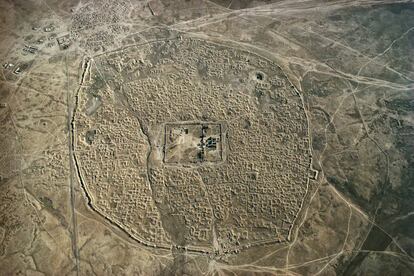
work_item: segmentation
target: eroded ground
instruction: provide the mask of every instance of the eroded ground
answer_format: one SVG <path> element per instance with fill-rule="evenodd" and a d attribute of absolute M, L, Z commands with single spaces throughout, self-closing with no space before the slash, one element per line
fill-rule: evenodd
<path fill-rule="evenodd" d="M 0 274 L 11 275 L 412 275 L 414 271 L 414 204 L 414 143 L 414 7 L 411 3 L 379 1 L 178 1 L 4 1 L 0 2 L 1 35 L 0 138 Z"/>

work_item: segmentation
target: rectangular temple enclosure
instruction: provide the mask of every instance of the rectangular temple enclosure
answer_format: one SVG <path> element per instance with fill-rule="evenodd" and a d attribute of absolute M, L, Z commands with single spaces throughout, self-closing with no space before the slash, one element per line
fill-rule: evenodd
<path fill-rule="evenodd" d="M 164 132 L 164 151 L 163 162 L 169 164 L 193 164 L 214 163 L 223 161 L 223 127 L 221 123 L 211 122 L 184 122 L 182 123 L 169 123 L 165 124 Z"/>

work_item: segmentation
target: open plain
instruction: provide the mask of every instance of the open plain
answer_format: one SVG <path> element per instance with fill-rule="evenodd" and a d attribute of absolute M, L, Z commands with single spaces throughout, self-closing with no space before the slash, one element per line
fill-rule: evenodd
<path fill-rule="evenodd" d="M 235 0 L 0 0 L 0 275 L 332 275 L 414 275 L 414 4 L 409 1 Z"/>

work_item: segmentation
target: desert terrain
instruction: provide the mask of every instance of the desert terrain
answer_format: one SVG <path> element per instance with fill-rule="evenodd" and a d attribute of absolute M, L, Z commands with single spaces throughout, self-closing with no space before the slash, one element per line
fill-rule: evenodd
<path fill-rule="evenodd" d="M 292 0 L 118 0 L 0 0 L 0 275 L 347 275 L 414 275 L 414 4 L 409 1 Z"/>

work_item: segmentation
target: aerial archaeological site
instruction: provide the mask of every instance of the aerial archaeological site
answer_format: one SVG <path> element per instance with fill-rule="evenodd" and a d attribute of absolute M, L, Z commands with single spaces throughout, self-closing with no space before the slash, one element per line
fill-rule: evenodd
<path fill-rule="evenodd" d="M 414 275 L 414 2 L 391 0 L 0 0 L 0 275 L 77 275 L 209 276 L 256 275 L 320 275 L 373 276 Z"/>

